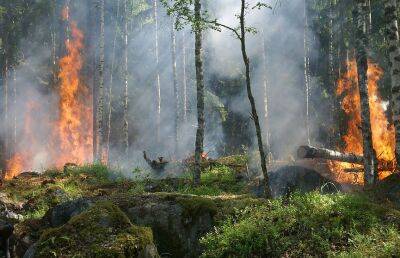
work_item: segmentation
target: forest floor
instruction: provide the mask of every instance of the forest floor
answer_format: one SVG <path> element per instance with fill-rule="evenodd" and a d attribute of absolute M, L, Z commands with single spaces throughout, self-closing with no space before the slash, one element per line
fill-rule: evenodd
<path fill-rule="evenodd" d="M 206 169 L 202 175 L 202 186 L 196 188 L 191 186 L 189 177 L 156 180 L 152 179 L 130 180 L 100 165 L 73 167 L 63 170 L 49 170 L 42 174 L 26 173 L 4 183 L 0 190 L 0 216 L 2 221 L 8 221 L 14 225 L 14 234 L 10 240 L 16 257 L 206 257 L 302 257 L 306 256 L 327 257 L 394 257 L 400 255 L 400 175 L 394 175 L 382 182 L 375 188 L 365 192 L 321 194 L 321 189 L 304 192 L 294 192 L 272 200 L 265 200 L 257 197 L 260 182 L 243 179 L 241 175 L 243 159 L 238 156 L 221 159 L 218 165 Z M 224 166 L 236 162 L 239 166 Z"/>

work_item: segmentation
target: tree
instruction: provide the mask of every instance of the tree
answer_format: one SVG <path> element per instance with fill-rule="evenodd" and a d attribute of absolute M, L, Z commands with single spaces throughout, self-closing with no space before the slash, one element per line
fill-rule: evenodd
<path fill-rule="evenodd" d="M 397 4 L 396 0 L 386 0 L 385 3 L 386 30 L 386 33 L 389 46 L 389 57 L 390 61 L 389 63 L 390 69 L 391 89 L 392 97 L 391 101 L 393 109 L 393 122 L 395 126 L 396 138 L 396 155 L 397 165 L 400 166 L 400 59 L 399 36 L 398 28 L 397 9 Z"/>
<path fill-rule="evenodd" d="M 124 0 L 124 25 L 123 29 L 124 51 L 124 56 L 123 60 L 124 72 L 124 90 L 123 105 L 124 109 L 123 114 L 123 134 L 124 150 L 126 155 L 128 154 L 129 148 L 129 133 L 128 110 L 129 101 L 128 90 L 128 0 Z"/>
<path fill-rule="evenodd" d="M 175 18 L 171 17 L 171 45 L 172 67 L 173 83 L 174 93 L 174 97 L 175 107 L 174 114 L 175 112 L 174 129 L 174 135 L 175 155 L 178 155 L 178 149 L 179 137 L 178 133 L 179 129 L 179 97 L 178 84 L 177 71 L 176 50 L 176 35 L 175 28 L 174 23 L 175 25 L 174 19 Z"/>
<path fill-rule="evenodd" d="M 197 125 L 195 145 L 195 160 L 193 176 L 193 184 L 196 186 L 200 185 L 201 181 L 201 166 L 202 156 L 204 149 L 205 114 L 204 112 L 205 92 L 203 68 L 202 43 L 202 33 L 206 26 L 205 20 L 203 17 L 201 0 L 179 0 L 175 0 L 170 7 L 168 0 L 162 0 L 163 4 L 167 7 L 168 14 L 177 16 L 176 25 L 177 29 L 182 29 L 184 23 L 190 24 L 195 35 L 195 59 L 196 81 L 197 103 Z M 192 8 L 194 4 L 194 11 Z"/>
<path fill-rule="evenodd" d="M 95 159 L 98 163 L 102 161 L 103 148 L 104 138 L 103 140 L 104 132 L 104 124 L 103 126 L 104 120 L 104 66 L 105 58 L 104 49 L 105 45 L 104 40 L 105 35 L 104 34 L 104 0 L 99 0 L 100 24 L 99 50 L 99 55 L 98 72 L 99 76 L 98 85 L 97 106 L 96 123 L 95 123 L 97 130 L 96 151 L 96 155 Z"/>
<path fill-rule="evenodd" d="M 269 97 L 268 82 L 268 78 L 267 71 L 268 73 L 267 64 L 267 52 L 264 31 L 261 31 L 262 37 L 262 43 L 263 75 L 263 96 L 264 118 L 264 122 L 265 134 L 266 144 L 265 142 L 267 153 L 267 160 L 269 164 L 273 159 L 272 153 L 271 150 L 270 138 L 271 132 L 269 122 Z"/>
<path fill-rule="evenodd" d="M 201 177 L 201 161 L 204 145 L 204 135 L 205 123 L 204 104 L 205 100 L 204 81 L 203 67 L 202 46 L 202 31 L 201 0 L 195 0 L 194 5 L 195 16 L 194 17 L 195 44 L 195 65 L 196 69 L 197 101 L 197 110 L 198 122 L 196 135 L 195 148 L 195 157 L 194 180 L 194 185 L 200 185 Z"/>
<path fill-rule="evenodd" d="M 308 31 L 308 26 L 309 28 L 308 22 L 307 5 L 307 1 L 305 0 L 304 3 L 304 69 L 305 97 L 305 103 L 306 107 L 305 114 L 305 123 L 306 131 L 307 143 L 311 145 L 310 134 L 310 92 L 309 71 L 309 62 Z"/>
<path fill-rule="evenodd" d="M 260 9 L 264 7 L 270 7 L 263 3 L 259 2 L 251 8 L 245 0 L 241 0 L 241 4 L 240 13 L 238 16 L 239 20 L 239 29 L 235 28 L 222 24 L 215 20 L 212 23 L 216 29 L 220 28 L 224 28 L 234 33 L 234 34 L 241 44 L 241 49 L 242 57 L 245 67 L 246 88 L 248 97 L 251 107 L 252 120 L 253 120 L 255 126 L 259 152 L 260 156 L 261 163 L 261 167 L 264 178 L 264 194 L 266 198 L 271 198 L 271 190 L 269 184 L 269 177 L 267 168 L 265 151 L 264 149 L 262 133 L 255 101 L 252 91 L 250 71 L 250 60 L 247 53 L 246 42 L 246 36 L 247 32 L 255 32 L 257 31 L 253 28 L 246 27 L 246 22 L 245 18 L 248 13 L 249 9 Z"/>
<path fill-rule="evenodd" d="M 161 91 L 160 76 L 159 55 L 159 33 L 158 22 L 159 24 L 158 17 L 158 8 L 157 1 L 159 0 L 154 0 L 154 9 L 155 39 L 155 47 L 156 69 L 156 78 L 155 82 L 156 108 L 156 126 L 157 142 L 161 141 L 160 140 L 160 133 L 161 113 Z"/>
<path fill-rule="evenodd" d="M 368 89 L 368 55 L 367 51 L 369 44 L 365 15 L 365 9 L 367 5 L 367 0 L 355 0 L 355 7 L 353 13 L 356 29 L 356 56 L 358 75 L 358 80 L 361 104 L 361 124 L 363 139 L 363 144 L 364 166 L 365 171 L 364 175 L 365 185 L 372 185 L 376 183 L 378 174 L 377 169 L 378 163 L 375 151 L 373 147 L 372 138 L 371 124 L 369 100 Z"/>

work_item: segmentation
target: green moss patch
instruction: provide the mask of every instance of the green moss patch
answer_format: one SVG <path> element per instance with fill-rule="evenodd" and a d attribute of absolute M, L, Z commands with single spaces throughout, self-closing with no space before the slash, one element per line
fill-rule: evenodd
<path fill-rule="evenodd" d="M 135 257 L 147 247 L 153 245 L 153 238 L 151 229 L 133 225 L 125 214 L 116 206 L 109 202 L 100 202 L 85 212 L 72 218 L 68 223 L 58 228 L 49 229 L 44 232 L 40 238 L 37 249 L 37 257 Z"/>

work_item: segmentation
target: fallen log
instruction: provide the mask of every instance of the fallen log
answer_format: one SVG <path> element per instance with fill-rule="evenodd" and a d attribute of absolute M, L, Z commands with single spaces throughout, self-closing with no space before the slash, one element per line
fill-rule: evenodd
<path fill-rule="evenodd" d="M 298 158 L 303 159 L 315 159 L 315 158 L 331 160 L 349 163 L 358 164 L 362 165 L 364 163 L 364 159 L 363 156 L 355 155 L 357 154 L 347 153 L 343 153 L 336 151 L 323 148 L 321 148 L 310 146 L 300 146 L 297 151 L 297 154 Z"/>

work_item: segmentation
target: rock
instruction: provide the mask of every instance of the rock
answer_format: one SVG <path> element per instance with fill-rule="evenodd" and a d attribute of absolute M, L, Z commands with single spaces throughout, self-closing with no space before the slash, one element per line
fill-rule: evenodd
<path fill-rule="evenodd" d="M 132 224 L 128 217 L 116 206 L 110 202 L 102 201 L 93 205 L 89 209 L 74 217 L 61 227 L 48 229 L 41 236 L 36 247 L 35 257 L 50 257 L 54 256 L 69 257 L 133 257 L 154 258 L 159 257 L 157 250 L 153 242 L 153 236 L 150 228 L 140 227 Z"/>
<path fill-rule="evenodd" d="M 310 169 L 298 166 L 284 166 L 274 171 L 269 173 L 269 177 L 272 194 L 274 198 L 278 198 L 287 194 L 298 191 L 304 193 L 318 190 L 324 193 L 332 193 L 343 190 L 340 184 L 329 179 Z M 253 180 L 249 185 L 250 191 L 255 195 L 260 197 L 263 196 L 264 190 L 263 178 L 258 178 L 257 180 Z"/>
<path fill-rule="evenodd" d="M 271 190 L 274 197 L 279 197 L 284 195 L 288 193 L 288 191 L 292 192 L 297 191 L 304 193 L 319 190 L 325 193 L 329 193 L 336 192 L 341 189 L 340 184 L 333 182 L 327 178 L 323 177 L 316 171 L 298 166 L 284 166 L 271 173 L 270 174 L 270 180 Z"/>
<path fill-rule="evenodd" d="M 20 174 L 14 177 L 14 179 L 26 178 L 39 177 L 40 177 L 41 174 L 39 172 L 31 171 L 26 171 L 28 172 L 23 172 Z"/>
<path fill-rule="evenodd" d="M 131 197 L 128 203 L 123 203 L 127 200 L 115 201 L 125 212 L 134 224 L 142 226 L 151 227 L 154 235 L 154 239 L 160 253 L 168 253 L 172 257 L 198 257 L 202 250 L 199 243 L 199 239 L 212 229 L 214 224 L 213 216 L 216 214 L 217 208 L 214 202 L 208 198 L 188 195 L 170 194 L 150 194 L 146 195 Z"/>
<path fill-rule="evenodd" d="M 35 256 L 36 251 L 37 247 L 37 244 L 34 244 L 30 246 L 23 256 L 23 258 L 34 258 Z"/>
<path fill-rule="evenodd" d="M 1 248 L 6 255 L 7 258 L 10 257 L 10 238 L 12 235 L 14 231 L 14 226 L 11 224 L 5 221 L 0 221 L 0 234 L 1 244 Z"/>
<path fill-rule="evenodd" d="M 82 198 L 73 201 L 69 201 L 64 203 L 62 203 L 56 206 L 52 209 L 50 211 L 50 223 L 53 227 L 57 227 L 62 225 L 69 221 L 71 218 L 75 216 L 80 214 L 92 206 L 93 206 L 93 202 L 91 200 Z"/>

